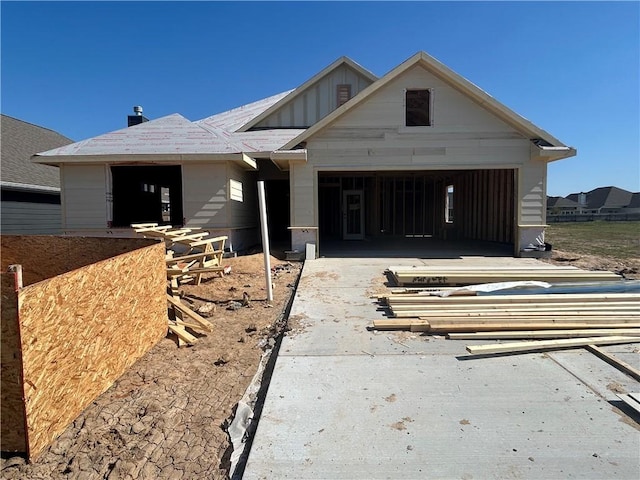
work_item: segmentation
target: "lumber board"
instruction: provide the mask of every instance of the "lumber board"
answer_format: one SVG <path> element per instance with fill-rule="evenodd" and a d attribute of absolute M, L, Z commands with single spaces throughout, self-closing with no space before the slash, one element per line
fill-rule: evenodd
<path fill-rule="evenodd" d="M 188 261 L 199 259 L 216 254 L 217 252 L 202 252 L 198 253 L 190 254 L 177 257 L 167 258 L 165 263 L 169 264 Z"/>
<path fill-rule="evenodd" d="M 570 316 L 596 317 L 615 316 L 619 315 L 626 318 L 635 318 L 640 320 L 640 312 L 636 309 L 613 309 L 608 309 L 592 310 L 540 311 L 530 310 L 524 311 L 467 312 L 463 311 L 457 312 L 448 312 L 444 310 L 435 311 L 423 310 L 413 310 L 399 311 L 393 310 L 393 316 L 397 318 L 426 317 L 431 317 L 457 319 L 510 318 L 526 317 L 559 318 Z"/>
<path fill-rule="evenodd" d="M 630 393 L 628 394 L 616 394 L 621 400 L 632 408 L 640 414 L 640 393 Z"/>
<path fill-rule="evenodd" d="M 172 333 L 176 334 L 177 337 L 188 344 L 192 345 L 197 342 L 197 338 L 186 331 L 184 327 L 180 325 L 169 323 L 168 328 Z"/>
<path fill-rule="evenodd" d="M 193 242 L 189 242 L 189 246 L 193 247 L 202 246 L 209 244 L 211 244 L 217 242 L 225 241 L 229 238 L 226 236 L 220 236 L 218 237 L 217 237 L 206 239 L 201 240 Z"/>
<path fill-rule="evenodd" d="M 475 272 L 473 271 L 485 272 L 489 269 L 492 271 L 578 271 L 587 271 L 577 267 L 568 265 L 562 265 L 554 266 L 540 262 L 540 265 L 533 264 L 521 265 L 513 265 L 491 266 L 492 267 L 473 265 L 468 265 L 432 266 L 427 265 L 415 266 L 391 266 L 386 269 L 390 272 L 410 272 L 429 273 L 433 271 L 466 271 Z"/>
<path fill-rule="evenodd" d="M 621 328 L 599 329 L 595 329 L 541 330 L 505 331 L 470 332 L 454 333 L 448 333 L 447 338 L 454 340 L 476 340 L 499 339 L 515 339 L 538 338 L 571 338 L 591 336 L 591 337 L 600 336 L 640 336 L 640 328 Z"/>
<path fill-rule="evenodd" d="M 166 295 L 168 302 L 173 306 L 178 309 L 183 313 L 201 325 L 206 331 L 210 332 L 214 331 L 213 326 L 209 321 L 205 319 L 178 300 L 174 299 L 171 295 Z"/>
<path fill-rule="evenodd" d="M 540 294 L 524 295 L 520 294 L 508 295 L 499 295 L 448 297 L 440 297 L 428 295 L 404 295 L 400 297 L 387 297 L 393 302 L 397 301 L 400 303 L 410 300 L 417 300 L 422 303 L 440 303 L 444 305 L 450 303 L 470 304 L 525 303 L 552 302 L 552 303 L 575 302 L 627 301 L 631 301 L 640 302 L 640 294 L 634 293 L 591 293 L 589 294 Z"/>
<path fill-rule="evenodd" d="M 602 345 L 621 344 L 636 343 L 640 342 L 640 337 L 614 336 L 609 337 L 590 337 L 554 340 L 527 341 L 467 346 L 466 350 L 470 353 L 475 355 L 482 354 L 507 353 L 533 351 L 557 348 L 564 348 L 591 345 Z"/>
<path fill-rule="evenodd" d="M 623 361 L 606 351 L 600 348 L 594 344 L 586 345 L 586 349 L 600 358 L 617 369 L 628 375 L 638 381 L 640 381 L 640 370 L 634 367 Z"/>
<path fill-rule="evenodd" d="M 426 320 L 410 320 L 412 321 L 402 320 L 377 319 L 373 321 L 373 327 L 378 330 L 391 330 L 402 329 L 409 330 L 412 325 L 422 325 L 428 327 L 430 323 Z"/>
<path fill-rule="evenodd" d="M 551 322 L 545 321 L 528 321 L 510 322 L 498 321 L 490 323 L 479 324 L 478 322 L 437 322 L 429 323 L 429 330 L 422 330 L 437 333 L 476 332 L 482 332 L 499 330 L 510 331 L 537 330 L 549 330 L 554 329 L 563 330 L 567 329 L 614 328 L 640 328 L 638 322 L 632 323 L 626 322 L 616 322 L 615 319 L 597 320 L 592 320 L 588 323 L 581 319 L 573 320 L 560 320 Z"/>

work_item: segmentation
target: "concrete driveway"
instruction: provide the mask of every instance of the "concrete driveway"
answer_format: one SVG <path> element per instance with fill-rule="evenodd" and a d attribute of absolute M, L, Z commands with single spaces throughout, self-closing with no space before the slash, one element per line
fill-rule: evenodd
<path fill-rule="evenodd" d="M 640 384 L 583 349 L 471 359 L 464 349 L 470 342 L 403 332 L 368 332 L 373 319 L 383 317 L 370 295 L 385 291 L 383 270 L 390 265 L 481 265 L 492 266 L 536 262 L 530 259 L 471 257 L 456 259 L 368 259 L 325 258 L 306 262 L 289 319 L 294 330 L 283 340 L 243 477 L 247 479 L 511 479 L 609 479 L 640 479 L 640 426 L 624 412 L 630 413 L 614 393 L 640 392 Z M 638 345 L 604 347 L 632 365 L 639 366 Z"/>

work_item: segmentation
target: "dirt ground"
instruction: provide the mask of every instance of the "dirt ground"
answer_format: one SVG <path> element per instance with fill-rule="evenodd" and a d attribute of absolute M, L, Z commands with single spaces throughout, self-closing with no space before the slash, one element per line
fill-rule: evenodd
<path fill-rule="evenodd" d="M 264 351 L 273 347 L 277 336 L 287 327 L 285 311 L 299 276 L 301 265 L 271 258 L 275 302 L 266 303 L 263 255 L 257 254 L 225 260 L 232 272 L 222 278 L 214 274 L 207 275 L 200 286 L 182 285 L 183 300 L 215 324 L 216 332 L 200 337 L 195 346 L 178 348 L 174 338 L 165 338 L 129 370 L 106 392 L 94 401 L 34 463 L 27 465 L 23 457 L 4 454 L 0 468 L 0 477 L 4 479 L 107 479 L 111 480 L 132 479 L 226 479 L 229 475 L 230 444 L 226 428 L 233 416 L 235 406 L 252 380 Z M 588 269 L 611 270 L 631 278 L 639 278 L 640 259 L 623 260 L 554 250 L 551 263 L 576 266 Z M 250 296 L 249 306 L 241 306 L 245 291 Z M 296 319 L 291 319 L 293 329 Z"/>
<path fill-rule="evenodd" d="M 571 251 L 553 250 L 551 259 L 545 260 L 550 263 L 560 265 L 569 265 L 588 270 L 607 270 L 621 275 L 627 279 L 640 279 L 640 257 L 622 259 L 608 256 L 598 256 L 583 254 Z"/>
<path fill-rule="evenodd" d="M 215 332 L 200 337 L 195 346 L 178 348 L 175 338 L 165 338 L 120 378 L 110 389 L 95 400 L 35 462 L 27 464 L 22 456 L 3 454 L 0 470 L 2 479 L 118 479 L 226 479 L 229 475 L 231 447 L 226 427 L 233 417 L 234 409 L 257 371 L 263 352 L 272 348 L 286 324 L 285 311 L 298 279 L 302 263 L 284 261 L 271 257 L 275 300 L 267 304 L 263 254 L 256 254 L 224 260 L 232 272 L 222 278 L 215 274 L 206 275 L 200 286 L 182 285 L 183 299 L 215 325 Z M 243 299 L 249 299 L 248 305 L 242 306 Z"/>

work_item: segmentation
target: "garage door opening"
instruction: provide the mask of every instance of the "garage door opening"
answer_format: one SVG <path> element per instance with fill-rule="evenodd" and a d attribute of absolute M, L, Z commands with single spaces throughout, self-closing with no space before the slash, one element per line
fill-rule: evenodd
<path fill-rule="evenodd" d="M 489 242 L 499 244 L 512 244 L 514 240 L 515 218 L 515 171 L 511 169 L 487 169 L 481 170 L 413 171 L 381 172 L 318 172 L 318 221 L 321 249 L 350 240 L 367 239 L 361 248 L 382 242 L 397 245 L 410 239 L 422 240 Z"/>
<path fill-rule="evenodd" d="M 181 166 L 111 166 L 112 184 L 112 204 L 113 210 L 112 227 L 128 227 L 133 223 L 142 223 L 153 222 L 162 225 L 170 225 L 179 226 L 183 224 L 182 185 Z"/>

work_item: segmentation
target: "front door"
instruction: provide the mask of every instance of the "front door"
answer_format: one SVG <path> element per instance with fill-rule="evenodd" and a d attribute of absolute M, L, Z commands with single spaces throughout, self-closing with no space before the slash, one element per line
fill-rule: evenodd
<path fill-rule="evenodd" d="M 364 239 L 364 195 L 362 190 L 343 190 L 343 236 L 344 240 L 360 240 Z"/>

